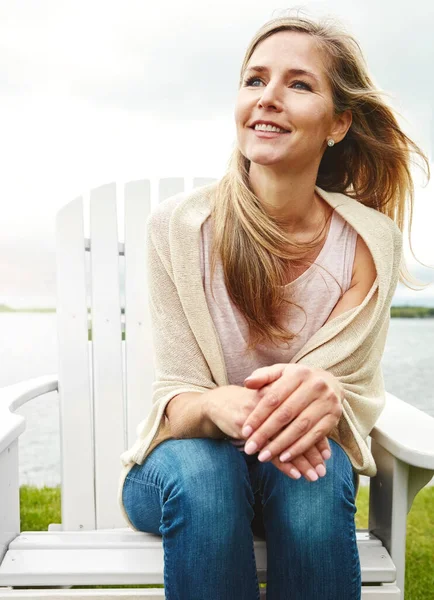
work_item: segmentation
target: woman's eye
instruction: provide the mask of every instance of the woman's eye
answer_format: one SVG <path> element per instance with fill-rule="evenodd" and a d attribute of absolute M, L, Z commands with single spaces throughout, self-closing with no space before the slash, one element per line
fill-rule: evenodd
<path fill-rule="evenodd" d="M 251 77 L 245 81 L 245 85 L 247 86 L 251 86 L 253 82 L 257 80 L 258 81 L 262 81 L 257 77 Z"/>
<path fill-rule="evenodd" d="M 306 89 L 310 91 L 312 91 L 312 87 L 307 83 L 303 81 L 299 80 L 295 80 L 291 85 L 293 87 L 297 85 L 301 85 L 305 87 L 303 88 Z M 251 77 L 245 81 L 245 86 L 250 87 L 248 86 L 256 87 L 258 86 L 253 86 L 254 81 L 262 82 L 261 78 L 255 77 Z"/>
<path fill-rule="evenodd" d="M 294 81 L 292 85 L 294 86 L 297 85 L 302 85 L 307 89 L 311 91 L 312 91 L 312 89 L 310 85 L 300 80 L 296 80 L 298 81 Z"/>

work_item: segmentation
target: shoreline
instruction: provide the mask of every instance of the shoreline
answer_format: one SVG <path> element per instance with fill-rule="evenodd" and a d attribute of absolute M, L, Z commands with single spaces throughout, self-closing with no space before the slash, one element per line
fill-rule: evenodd
<path fill-rule="evenodd" d="M 391 307 L 391 318 L 434 318 L 434 307 L 407 305 L 397 305 Z M 4 304 L 0 304 L 0 313 L 40 313 L 38 314 L 56 313 L 56 307 L 36 308 L 31 307 L 21 308 L 14 308 Z M 122 308 L 120 313 L 124 314 L 124 309 Z M 90 312 L 90 308 L 88 308 L 88 312 Z"/>

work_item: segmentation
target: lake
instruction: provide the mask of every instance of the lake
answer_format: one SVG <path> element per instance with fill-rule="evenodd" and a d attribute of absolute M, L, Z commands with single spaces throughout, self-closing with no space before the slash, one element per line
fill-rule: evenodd
<path fill-rule="evenodd" d="M 383 360 L 383 372 L 387 390 L 402 399 L 434 417 L 434 319 L 392 319 Z M 0 380 L 1 387 L 31 378 L 57 372 L 56 317 L 54 313 L 45 314 L 31 313 L 0 313 L 0 323 L 3 340 L 0 350 L 1 365 Z M 59 409 L 57 393 L 53 392 L 26 404 L 18 411 L 27 419 L 27 427 L 19 441 L 20 463 L 20 484 L 45 485 L 53 486 L 60 483 Z M 362 478 L 362 484 L 366 484 L 368 478 Z"/>

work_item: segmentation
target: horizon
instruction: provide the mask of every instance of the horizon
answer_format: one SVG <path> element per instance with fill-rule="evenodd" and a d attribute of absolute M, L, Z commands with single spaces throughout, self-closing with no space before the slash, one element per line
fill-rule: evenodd
<path fill-rule="evenodd" d="M 434 269 L 429 270 L 418 266 L 410 265 L 409 268 L 411 274 L 420 281 L 431 284 L 423 290 L 418 291 L 414 291 L 408 288 L 399 282 L 397 288 L 393 297 L 391 306 L 407 306 L 434 308 Z M 28 288 L 26 293 L 12 293 L 0 295 L 0 305 L 5 305 L 13 309 L 28 308 L 56 308 L 55 273 L 54 264 L 50 279 L 50 290 L 43 293 L 32 293 Z M 121 301 L 121 305 L 124 306 L 124 291 L 122 282 L 121 281 L 120 293 Z"/>
<path fill-rule="evenodd" d="M 50 308 L 56 306 L 56 259 L 53 234 L 53 239 L 38 240 L 21 240 L 15 241 L 0 240 L 0 270 L 2 282 L 2 292 L 0 296 L 0 304 L 5 304 L 13 308 L 33 307 L 38 308 Z M 408 242 L 404 236 L 405 259 L 411 275 L 421 282 L 430 284 L 425 290 L 413 291 L 399 282 L 392 301 L 392 305 L 401 305 L 407 303 L 412 306 L 419 306 L 434 307 L 434 264 L 430 265 L 413 244 L 416 256 L 422 263 L 428 263 L 428 268 L 414 261 L 408 250 Z M 122 273 L 123 269 L 123 258 L 120 258 L 121 288 L 121 295 L 123 295 Z M 85 231 L 85 235 L 89 238 L 89 233 Z M 119 235 L 119 242 L 124 240 Z"/>
<path fill-rule="evenodd" d="M 56 310 L 55 298 L 48 297 L 32 297 L 28 298 L 12 297 L 0 297 L 0 312 L 2 312 L 1 308 L 6 307 L 12 311 L 19 310 L 31 312 L 33 310 Z M 408 303 L 405 299 L 396 298 L 397 301 L 403 302 L 407 302 L 402 304 L 395 304 L 392 298 L 391 308 L 434 308 L 434 296 L 426 301 L 422 300 L 413 302 L 409 298 Z M 121 310 L 123 306 L 121 302 Z"/>

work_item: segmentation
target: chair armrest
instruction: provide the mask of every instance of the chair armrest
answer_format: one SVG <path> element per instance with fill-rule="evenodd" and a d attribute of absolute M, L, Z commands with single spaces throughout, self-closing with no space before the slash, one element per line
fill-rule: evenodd
<path fill-rule="evenodd" d="M 391 394 L 386 392 L 386 405 L 370 435 L 377 443 L 401 461 L 413 466 L 434 471 L 434 418 Z"/>
<path fill-rule="evenodd" d="M 35 378 L 5 387 L 0 388 L 0 454 L 25 430 L 25 418 L 13 412 L 28 401 L 44 394 L 58 389 L 58 379 L 56 374 Z"/>

